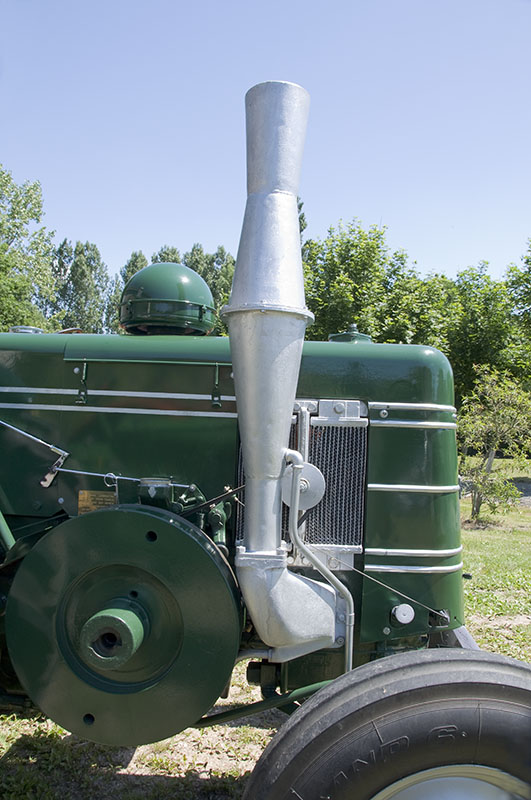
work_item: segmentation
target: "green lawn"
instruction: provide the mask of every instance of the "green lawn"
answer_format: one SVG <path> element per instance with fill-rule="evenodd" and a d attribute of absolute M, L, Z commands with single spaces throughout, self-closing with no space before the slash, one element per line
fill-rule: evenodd
<path fill-rule="evenodd" d="M 464 559 L 464 570 L 473 577 L 464 581 L 467 626 L 482 648 L 531 662 L 531 507 L 519 506 L 518 510 L 513 510 L 506 516 L 497 518 L 495 522 L 479 528 L 465 527 L 463 531 Z M 463 517 L 469 516 L 469 502 L 465 499 L 462 503 Z"/>

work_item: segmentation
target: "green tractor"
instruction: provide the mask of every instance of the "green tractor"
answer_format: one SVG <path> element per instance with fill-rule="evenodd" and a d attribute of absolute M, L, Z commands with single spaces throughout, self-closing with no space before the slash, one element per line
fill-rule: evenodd
<path fill-rule="evenodd" d="M 295 710 L 262 756 L 245 791 L 247 800 L 425 800 L 468 797 L 472 800 L 531 800 L 531 667 L 479 650 L 464 626 L 453 379 L 447 359 L 431 347 L 376 344 L 353 328 L 324 342 L 303 342 L 312 315 L 305 306 L 297 210 L 297 190 L 309 102 L 307 92 L 292 83 L 274 82 L 256 85 L 247 95 L 248 198 L 231 297 L 222 313 L 230 337 L 208 336 L 216 322 L 211 293 L 200 276 L 180 264 L 152 264 L 134 275 L 124 289 L 119 315 L 127 336 L 9 332 L 0 336 L 0 433 L 4 465 L 0 482 L 0 603 L 0 707 L 13 710 L 34 706 L 76 735 L 103 744 L 133 746 L 166 738 L 190 726 L 206 726 L 271 707 Z M 246 658 L 248 680 L 261 686 L 263 702 L 208 715 L 217 698 L 226 694 L 235 664 Z"/>

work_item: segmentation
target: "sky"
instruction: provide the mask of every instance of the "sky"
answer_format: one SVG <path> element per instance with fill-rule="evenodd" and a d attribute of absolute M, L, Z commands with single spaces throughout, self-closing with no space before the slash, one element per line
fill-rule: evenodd
<path fill-rule="evenodd" d="M 311 106 L 300 188 L 308 225 L 305 236 L 324 239 L 330 226 L 356 218 L 365 226 L 386 226 L 390 249 L 404 249 L 423 275 L 439 271 L 453 278 L 458 270 L 487 260 L 492 277 L 501 278 L 509 263 L 519 263 L 531 236 L 530 192 L 531 186 L 531 0 L 266 0 L 193 0 L 0 0 L 0 161 L 17 183 L 38 179 L 42 185 L 46 226 L 62 238 L 95 242 L 112 274 L 125 264 L 133 250 L 142 250 L 148 258 L 165 243 L 186 252 L 198 241 L 210 253 L 220 244 L 236 255 L 245 204 L 245 91 L 255 84 L 270 79 L 298 82 L 310 92 Z"/>

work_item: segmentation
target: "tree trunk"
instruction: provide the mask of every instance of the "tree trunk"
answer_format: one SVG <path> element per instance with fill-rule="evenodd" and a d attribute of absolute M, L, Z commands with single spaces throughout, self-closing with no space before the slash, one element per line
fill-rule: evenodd
<path fill-rule="evenodd" d="M 485 473 L 490 474 L 492 470 L 494 460 L 496 452 L 495 450 L 490 450 L 486 461 L 485 468 Z"/>
<path fill-rule="evenodd" d="M 471 511 L 471 518 L 474 520 L 478 519 L 480 513 L 480 509 L 483 501 L 483 498 L 481 494 L 477 489 L 473 489 L 471 493 L 472 508 Z"/>

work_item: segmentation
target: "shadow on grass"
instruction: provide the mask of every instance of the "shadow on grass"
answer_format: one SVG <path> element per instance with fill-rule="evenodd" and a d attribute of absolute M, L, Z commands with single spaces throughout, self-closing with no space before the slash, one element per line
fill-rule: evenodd
<path fill-rule="evenodd" d="M 248 775 L 210 774 L 191 768 L 183 775 L 165 775 L 133 774 L 125 772 L 135 753 L 135 749 L 109 747 L 83 741 L 74 736 L 63 737 L 53 732 L 21 736 L 0 759 L 0 800 L 91 800 L 111 797 L 116 800 L 223 800 L 241 798 Z"/>
<path fill-rule="evenodd" d="M 289 718 L 289 713 L 281 708 L 273 708 L 259 713 L 238 717 L 237 719 L 225 721 L 222 725 L 230 728 L 239 728 L 249 726 L 259 729 L 267 730 L 274 729 L 278 730 Z M 215 707 L 214 713 L 230 711 L 234 708 L 241 708 L 241 704 L 228 704 L 221 706 Z"/>

